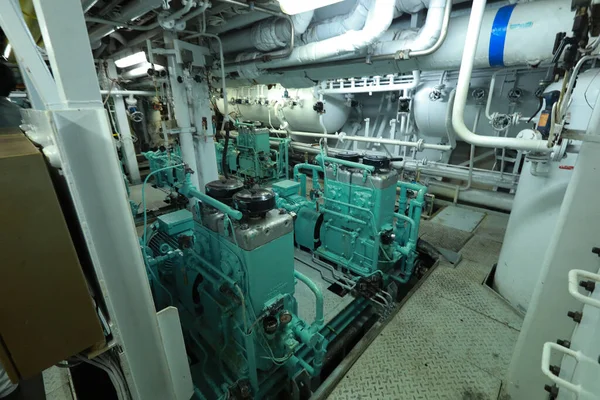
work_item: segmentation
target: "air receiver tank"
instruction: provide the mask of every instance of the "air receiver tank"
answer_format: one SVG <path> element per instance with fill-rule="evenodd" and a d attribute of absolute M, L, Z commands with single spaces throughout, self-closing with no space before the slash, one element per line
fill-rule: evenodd
<path fill-rule="evenodd" d="M 239 119 L 253 121 L 258 121 L 268 127 L 280 128 L 286 121 L 292 131 L 297 131 L 321 133 L 325 130 L 329 133 L 334 133 L 341 129 L 347 120 L 351 109 L 342 95 L 329 95 L 323 96 L 323 113 L 318 103 L 321 101 L 314 88 L 286 89 L 279 85 L 258 85 L 250 87 L 232 88 L 228 90 L 229 111 L 234 112 Z M 220 98 L 215 101 L 220 112 L 224 112 L 224 99 Z"/>

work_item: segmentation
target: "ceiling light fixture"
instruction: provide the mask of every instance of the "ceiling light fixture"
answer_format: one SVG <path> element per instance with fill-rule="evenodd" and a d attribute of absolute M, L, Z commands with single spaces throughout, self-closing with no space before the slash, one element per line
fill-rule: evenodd
<path fill-rule="evenodd" d="M 343 1 L 344 0 L 279 0 L 281 10 L 286 14 L 293 15 L 308 11 L 327 6 Z"/>

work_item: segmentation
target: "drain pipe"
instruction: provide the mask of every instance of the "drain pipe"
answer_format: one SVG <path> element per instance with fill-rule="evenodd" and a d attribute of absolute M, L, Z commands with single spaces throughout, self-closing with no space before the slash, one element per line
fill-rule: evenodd
<path fill-rule="evenodd" d="M 540 152 L 549 152 L 553 150 L 549 148 L 546 140 L 526 140 L 514 138 L 498 137 L 490 137 L 476 134 L 468 129 L 465 124 L 464 118 L 464 114 L 478 41 L 482 22 L 486 4 L 486 0 L 474 0 L 471 11 L 459 74 L 452 116 L 452 124 L 455 131 L 460 138 L 466 142 L 473 145 L 482 147 L 507 148 L 518 150 Z"/>

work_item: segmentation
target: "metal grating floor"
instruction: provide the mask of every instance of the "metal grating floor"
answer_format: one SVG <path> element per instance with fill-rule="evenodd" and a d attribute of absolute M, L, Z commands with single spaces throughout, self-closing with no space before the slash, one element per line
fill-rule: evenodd
<path fill-rule="evenodd" d="M 328 398 L 332 400 L 364 400 L 368 399 L 403 400 L 437 399 L 496 400 L 518 336 L 522 318 L 494 292 L 482 283 L 497 260 L 508 218 L 500 215 L 486 214 L 468 242 L 460 249 L 464 259 L 456 267 L 443 263 L 439 265 L 357 361 Z M 438 229 L 445 233 L 449 228 L 429 222 L 426 235 L 440 236 Z"/>

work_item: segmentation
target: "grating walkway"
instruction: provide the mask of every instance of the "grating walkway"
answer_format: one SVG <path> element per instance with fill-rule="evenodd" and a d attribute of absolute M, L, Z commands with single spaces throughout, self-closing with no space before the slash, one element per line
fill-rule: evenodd
<path fill-rule="evenodd" d="M 437 399 L 496 400 L 521 327 L 522 317 L 486 286 L 482 284 L 498 257 L 508 218 L 495 214 L 487 214 L 472 232 L 462 232 L 431 221 L 426 223 L 423 234 L 430 242 L 445 241 L 451 248 L 468 238 L 459 249 L 464 259 L 455 267 L 443 262 L 438 266 L 352 367 L 330 396 L 330 400 L 364 400 L 368 399 L 403 400 Z M 447 243 L 450 238 L 454 243 Z"/>

